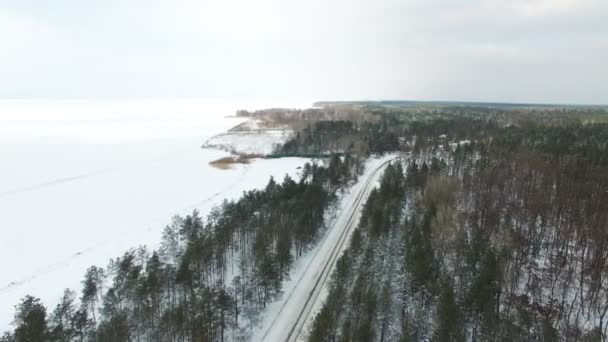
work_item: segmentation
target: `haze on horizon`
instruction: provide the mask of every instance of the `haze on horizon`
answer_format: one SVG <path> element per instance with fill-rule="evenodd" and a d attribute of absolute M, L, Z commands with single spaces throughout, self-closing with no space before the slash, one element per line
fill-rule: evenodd
<path fill-rule="evenodd" d="M 350 99 L 394 99 L 558 103 L 606 104 L 608 69 L 608 3 L 604 0 L 408 0 L 345 0 L 329 1 L 262 0 L 253 2 L 245 0 L 203 1 L 186 0 L 74 1 L 0 0 L 0 99 L 81 99 L 215 97 Z"/>

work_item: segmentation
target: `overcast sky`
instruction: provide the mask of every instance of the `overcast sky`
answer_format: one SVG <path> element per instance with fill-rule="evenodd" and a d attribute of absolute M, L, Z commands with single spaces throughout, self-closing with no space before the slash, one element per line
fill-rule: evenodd
<path fill-rule="evenodd" d="M 321 99 L 390 99 L 508 101 L 516 102 L 608 103 L 608 1 L 604 0 L 288 0 L 52 0 L 0 0 L 0 98 L 59 99 L 90 98 L 260 97 L 265 98 L 297 97 Z"/>

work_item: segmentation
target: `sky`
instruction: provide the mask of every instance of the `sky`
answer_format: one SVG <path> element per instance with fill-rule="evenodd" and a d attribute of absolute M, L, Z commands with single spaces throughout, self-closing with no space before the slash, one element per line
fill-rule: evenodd
<path fill-rule="evenodd" d="M 86 0 L 0 0 L 0 99 L 101 99 L 166 98 L 312 98 L 320 100 L 353 99 L 391 99 L 608 104 L 608 0 L 306 0 Z"/>

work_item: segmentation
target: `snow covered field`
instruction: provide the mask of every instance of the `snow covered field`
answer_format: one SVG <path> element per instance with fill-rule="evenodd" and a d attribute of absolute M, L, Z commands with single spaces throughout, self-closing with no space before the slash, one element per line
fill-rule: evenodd
<path fill-rule="evenodd" d="M 230 132 L 221 134 L 214 136 L 207 141 L 203 146 L 218 148 L 227 151 L 235 153 L 249 154 L 268 155 L 274 152 L 275 148 L 285 143 L 291 136 L 291 131 L 285 130 L 256 130 L 258 131 L 236 132 Z"/>
<path fill-rule="evenodd" d="M 306 159 L 290 159 L 259 160 L 249 165 L 239 165 L 229 170 L 219 170 L 209 166 L 208 162 L 227 155 L 224 151 L 199 148 L 203 142 L 243 121 L 236 118 L 225 118 L 239 109 L 255 109 L 273 106 L 306 107 L 296 103 L 233 101 L 148 101 L 101 103 L 74 102 L 54 103 L 0 102 L 0 271 L 0 332 L 8 328 L 12 320 L 13 308 L 24 295 L 29 294 L 40 297 L 51 312 L 64 288 L 68 287 L 78 290 L 86 268 L 92 265 L 106 266 L 109 258 L 119 256 L 129 248 L 144 245 L 154 248 L 160 239 L 162 229 L 175 214 L 185 214 L 196 208 L 204 215 L 225 198 L 236 198 L 245 190 L 265 186 L 270 176 L 280 179 L 287 173 L 295 175 Z"/>
<path fill-rule="evenodd" d="M 230 131 L 213 136 L 204 143 L 203 147 L 209 147 L 221 149 L 236 154 L 244 154 L 267 155 L 272 154 L 280 146 L 289 140 L 293 133 L 289 127 L 275 124 L 271 122 L 266 122 L 257 118 L 249 118 L 237 126 L 233 127 Z"/>

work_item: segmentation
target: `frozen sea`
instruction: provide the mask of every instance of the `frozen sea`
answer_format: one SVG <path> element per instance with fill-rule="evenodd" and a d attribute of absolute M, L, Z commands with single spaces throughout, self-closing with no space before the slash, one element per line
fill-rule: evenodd
<path fill-rule="evenodd" d="M 310 103 L 298 102 L 227 100 L 182 100 L 178 101 L 130 101 L 98 102 L 80 101 L 46 102 L 0 101 L 0 332 L 10 328 L 15 305 L 26 293 L 42 298 L 49 312 L 53 310 L 65 287 L 80 291 L 80 283 L 85 270 L 92 265 L 106 266 L 110 258 L 118 256 L 130 248 L 142 245 L 155 249 L 160 239 L 162 230 L 175 214 L 186 214 L 197 208 L 204 215 L 225 199 L 237 198 L 244 190 L 264 187 L 271 175 L 281 180 L 287 172 L 295 177 L 306 160 L 294 158 L 257 161 L 249 165 L 241 165 L 229 170 L 219 170 L 209 166 L 208 162 L 226 155 L 223 151 L 199 148 L 204 141 L 214 135 L 225 131 L 244 120 L 232 117 L 237 109 L 252 109 L 281 106 L 290 107 L 306 107 Z"/>

